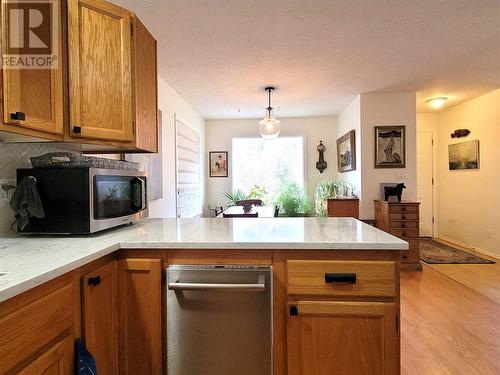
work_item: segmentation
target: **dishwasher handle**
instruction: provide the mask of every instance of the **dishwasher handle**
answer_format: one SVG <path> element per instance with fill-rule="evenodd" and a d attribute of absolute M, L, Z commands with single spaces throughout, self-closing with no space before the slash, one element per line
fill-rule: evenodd
<path fill-rule="evenodd" d="M 181 282 L 177 281 L 168 283 L 168 290 L 179 291 L 189 290 L 192 291 L 202 291 L 206 290 L 213 291 L 249 291 L 258 292 L 265 291 L 265 275 L 259 275 L 259 279 L 257 283 L 201 283 Z"/>

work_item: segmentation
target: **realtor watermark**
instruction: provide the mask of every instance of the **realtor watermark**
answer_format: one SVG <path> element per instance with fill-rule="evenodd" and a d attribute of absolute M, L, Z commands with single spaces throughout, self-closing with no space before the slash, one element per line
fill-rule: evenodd
<path fill-rule="evenodd" d="M 3 49 L 2 64 L 5 69 L 57 69 L 58 63 L 59 6 L 59 2 L 55 0 L 18 0 L 14 1 L 2 2 L 2 11 L 4 26 L 3 31 Z"/>

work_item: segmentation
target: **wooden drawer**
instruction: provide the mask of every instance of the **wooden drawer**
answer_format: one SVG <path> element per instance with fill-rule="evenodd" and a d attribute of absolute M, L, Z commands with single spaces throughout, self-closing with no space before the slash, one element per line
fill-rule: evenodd
<path fill-rule="evenodd" d="M 418 213 L 418 205 L 412 205 L 394 204 L 390 204 L 389 207 L 389 212 L 392 213 Z"/>
<path fill-rule="evenodd" d="M 391 297 L 396 295 L 396 267 L 395 262 L 389 261 L 345 261 L 301 260 L 287 260 L 287 294 L 292 295 L 331 296 L 361 296 L 376 297 L 387 296 Z"/>
<path fill-rule="evenodd" d="M 419 219 L 418 214 L 416 213 L 411 213 L 400 212 L 396 213 L 391 213 L 389 216 L 389 220 L 414 220 L 418 221 Z"/>
<path fill-rule="evenodd" d="M 392 228 L 388 231 L 393 235 L 402 238 L 417 238 L 419 235 L 419 229 L 417 228 L 410 228 L 392 229 Z"/>
<path fill-rule="evenodd" d="M 390 221 L 389 225 L 391 229 L 392 228 L 417 228 L 419 223 L 417 222 L 419 221 Z"/>
<path fill-rule="evenodd" d="M 4 374 L 48 345 L 57 337 L 65 333 L 72 332 L 73 324 L 73 284 L 69 282 L 65 284 L 58 280 L 55 284 L 60 286 L 35 300 L 31 300 L 4 315 L 0 314 L 0 374 Z M 24 299 L 23 295 L 18 299 Z"/>

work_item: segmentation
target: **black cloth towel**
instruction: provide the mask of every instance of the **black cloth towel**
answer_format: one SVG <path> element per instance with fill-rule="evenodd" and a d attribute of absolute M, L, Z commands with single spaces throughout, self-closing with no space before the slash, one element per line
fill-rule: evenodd
<path fill-rule="evenodd" d="M 31 217 L 44 218 L 45 214 L 40 196 L 36 184 L 35 178 L 31 177 L 24 177 L 19 183 L 10 201 L 10 205 L 15 214 L 16 222 L 20 230 L 24 229 L 29 222 Z"/>
<path fill-rule="evenodd" d="M 97 370 L 95 360 L 91 354 L 86 348 L 84 344 L 77 338 L 75 345 L 76 356 L 76 368 L 75 375 L 97 375 Z"/>

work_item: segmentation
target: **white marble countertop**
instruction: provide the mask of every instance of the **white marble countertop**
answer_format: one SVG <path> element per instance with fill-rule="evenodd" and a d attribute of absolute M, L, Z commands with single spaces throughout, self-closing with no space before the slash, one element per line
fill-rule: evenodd
<path fill-rule="evenodd" d="M 163 249 L 174 248 L 219 249 L 306 249 L 389 250 L 408 250 L 408 243 L 366 224 L 351 218 L 245 218 L 227 219 L 216 218 L 212 219 L 149 219 L 130 225 L 87 236 L 63 236 L 15 235 L 0 238 L 0 302 L 12 297 L 108 254 L 120 249 Z"/>

